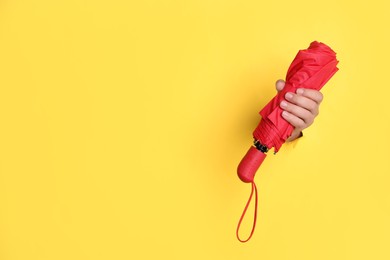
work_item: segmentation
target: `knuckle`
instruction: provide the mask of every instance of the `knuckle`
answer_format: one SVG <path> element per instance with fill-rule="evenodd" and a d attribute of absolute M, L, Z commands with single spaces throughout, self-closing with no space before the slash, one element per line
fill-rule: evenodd
<path fill-rule="evenodd" d="M 321 92 L 317 92 L 319 93 L 318 96 L 319 103 L 321 103 L 323 100 L 323 94 Z"/>
<path fill-rule="evenodd" d="M 292 102 L 296 104 L 299 103 L 300 99 L 300 96 L 299 96 L 295 94 L 293 94 L 291 100 Z"/>
<path fill-rule="evenodd" d="M 310 104 L 309 107 L 310 111 L 314 112 L 315 114 L 315 111 L 319 110 L 317 108 L 317 104 L 315 104 L 314 102 Z"/>
<path fill-rule="evenodd" d="M 300 128 L 304 128 L 305 126 L 305 122 L 303 120 L 299 119 L 298 118 L 295 122 L 294 126 Z"/>

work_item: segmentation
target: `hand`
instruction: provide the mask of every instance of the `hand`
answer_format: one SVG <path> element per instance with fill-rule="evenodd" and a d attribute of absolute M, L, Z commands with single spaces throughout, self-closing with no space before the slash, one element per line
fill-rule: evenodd
<path fill-rule="evenodd" d="M 302 131 L 313 123 L 315 118 L 319 113 L 319 106 L 323 99 L 322 93 L 316 90 L 300 88 L 295 93 L 291 92 L 287 92 L 285 96 L 286 101 L 281 101 L 280 106 L 283 110 L 282 117 L 292 125 L 296 128 L 293 131 L 291 136 L 287 140 L 287 142 L 294 140 L 300 136 Z M 278 80 L 275 85 L 278 92 L 280 92 L 284 88 L 285 84 L 285 80 Z"/>

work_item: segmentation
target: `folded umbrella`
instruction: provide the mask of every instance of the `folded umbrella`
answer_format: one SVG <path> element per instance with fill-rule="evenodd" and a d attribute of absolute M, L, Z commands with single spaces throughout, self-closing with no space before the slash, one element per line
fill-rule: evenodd
<path fill-rule="evenodd" d="M 310 44 L 309 49 L 300 50 L 291 64 L 287 72 L 285 86 L 260 112 L 262 119 L 256 128 L 253 133 L 254 141 L 254 146 L 251 146 L 247 153 L 241 161 L 237 169 L 239 178 L 244 182 L 252 184 L 252 192 L 240 219 L 237 227 L 236 234 L 239 241 L 244 242 L 248 241 L 252 236 L 256 225 L 257 209 L 257 189 L 254 180 L 255 173 L 264 160 L 269 149 L 274 148 L 274 153 L 277 153 L 283 144 L 293 132 L 294 127 L 284 119 L 280 114 L 284 111 L 280 108 L 280 104 L 284 99 L 286 92 L 295 92 L 299 88 L 303 88 L 320 90 L 333 75 L 338 71 L 337 64 L 336 53 L 329 47 L 323 43 L 315 41 Z M 255 193 L 255 209 L 253 226 L 249 237 L 245 240 L 240 239 L 239 234 L 239 229 L 244 216 L 254 193 Z"/>

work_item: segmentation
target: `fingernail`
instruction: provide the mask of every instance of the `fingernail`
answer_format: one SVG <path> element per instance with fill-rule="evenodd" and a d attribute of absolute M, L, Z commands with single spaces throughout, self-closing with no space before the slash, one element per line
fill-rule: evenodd
<path fill-rule="evenodd" d="M 284 101 L 283 100 L 280 104 L 282 108 L 283 108 L 287 107 L 287 102 Z"/>
<path fill-rule="evenodd" d="M 292 94 L 288 92 L 285 96 L 287 98 L 285 99 L 290 99 L 294 96 Z"/>
<path fill-rule="evenodd" d="M 303 94 L 304 90 L 300 88 L 298 89 L 297 89 L 296 93 L 299 94 Z"/>
<path fill-rule="evenodd" d="M 288 116 L 288 112 L 287 111 L 283 111 L 282 114 L 283 117 L 287 117 Z"/>

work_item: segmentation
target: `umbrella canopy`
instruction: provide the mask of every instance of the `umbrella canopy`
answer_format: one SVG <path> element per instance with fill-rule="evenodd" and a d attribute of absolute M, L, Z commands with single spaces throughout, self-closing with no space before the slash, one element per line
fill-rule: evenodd
<path fill-rule="evenodd" d="M 252 145 L 240 163 L 237 170 L 239 178 L 244 182 L 252 183 L 252 191 L 238 225 L 236 233 L 237 237 L 241 242 L 245 242 L 249 240 L 253 234 L 256 222 L 257 210 L 257 190 L 254 181 L 254 177 L 257 170 L 266 157 L 266 153 L 269 149 L 274 148 L 274 152 L 277 153 L 283 144 L 293 132 L 294 127 L 284 119 L 281 115 L 283 111 L 280 107 L 280 104 L 284 99 L 286 92 L 295 92 L 299 88 L 304 88 L 320 90 L 333 75 L 338 71 L 337 64 L 336 53 L 329 47 L 323 43 L 315 41 L 310 44 L 309 49 L 300 50 L 291 64 L 287 72 L 285 86 L 260 112 L 262 119 L 256 128 L 253 133 L 254 140 L 254 147 Z M 239 236 L 239 231 L 240 225 L 251 200 L 253 194 L 255 194 L 255 212 L 254 221 L 251 233 L 248 239 L 242 241 Z"/>

